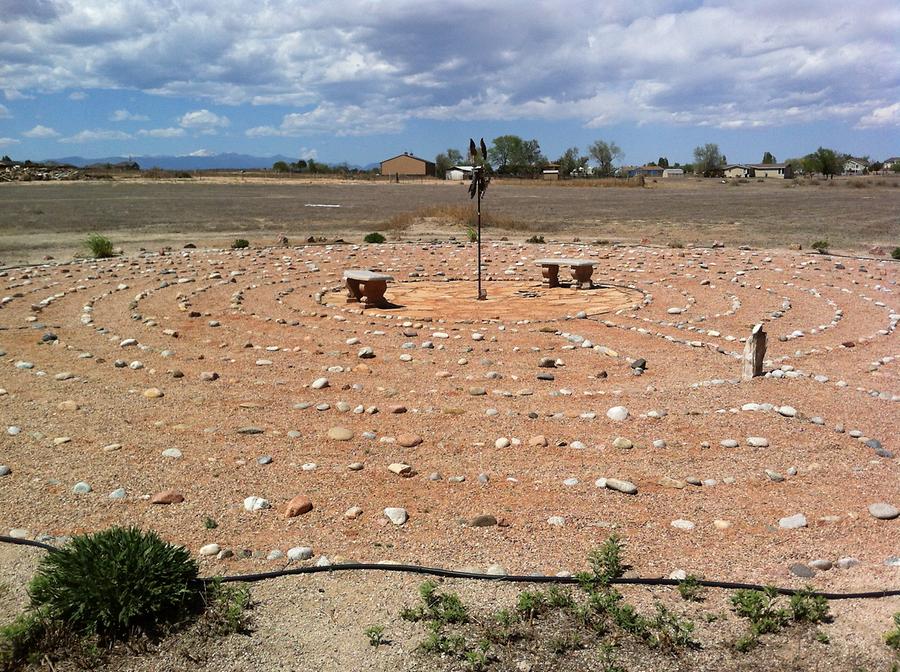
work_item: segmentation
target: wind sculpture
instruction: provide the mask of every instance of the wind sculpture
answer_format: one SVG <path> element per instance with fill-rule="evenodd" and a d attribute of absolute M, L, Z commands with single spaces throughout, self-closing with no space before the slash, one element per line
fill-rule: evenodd
<path fill-rule="evenodd" d="M 472 178 L 469 190 L 470 199 L 476 198 L 477 228 L 477 300 L 487 300 L 486 291 L 482 289 L 481 234 L 481 201 L 490 182 L 490 177 L 485 174 L 485 165 L 487 154 L 487 148 L 483 137 L 480 142 L 480 164 L 474 165 L 479 156 L 479 149 L 470 137 L 469 152 L 473 165 Z"/>

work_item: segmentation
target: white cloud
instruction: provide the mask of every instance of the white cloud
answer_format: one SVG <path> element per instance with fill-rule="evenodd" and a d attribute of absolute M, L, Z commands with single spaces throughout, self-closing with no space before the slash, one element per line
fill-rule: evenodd
<path fill-rule="evenodd" d="M 179 121 L 182 127 L 195 129 L 206 131 L 229 126 L 230 122 L 227 117 L 218 115 L 206 109 L 202 109 L 184 114 Z"/>
<path fill-rule="evenodd" d="M 115 122 L 136 121 L 145 121 L 149 120 L 149 117 L 145 115 L 132 113 L 125 109 L 121 109 L 113 112 L 110 116 L 110 120 Z"/>
<path fill-rule="evenodd" d="M 398 132 L 409 119 L 572 119 L 592 127 L 622 122 L 750 128 L 818 120 L 835 120 L 865 128 L 895 126 L 894 102 L 900 99 L 900 9 L 893 0 L 856 0 L 844 3 L 801 0 L 786 5 L 782 0 L 676 0 L 572 0 L 557 6 L 512 0 L 394 1 L 373 6 L 372 0 L 280 0 L 249 5 L 239 0 L 173 2 L 86 0 L 66 3 L 7 1 L 17 40 L 5 52 L 3 76 L 8 101 L 12 92 L 102 88 L 139 91 L 203 101 L 179 120 L 180 127 L 208 134 L 229 126 L 229 118 L 208 110 L 216 105 L 285 105 L 294 110 L 277 124 L 260 125 L 245 132 L 251 137 L 299 135 L 324 132 L 352 135 Z M 869 104 L 853 118 L 846 111 Z"/>
<path fill-rule="evenodd" d="M 55 129 L 41 125 L 37 125 L 30 130 L 22 133 L 23 136 L 30 138 L 49 138 L 58 137 L 60 134 Z"/>
<path fill-rule="evenodd" d="M 20 144 L 20 141 L 16 139 L 7 137 L 0 137 L 0 147 L 9 145 Z"/>
<path fill-rule="evenodd" d="M 157 138 L 172 138 L 186 136 L 186 132 L 183 128 L 171 127 L 168 128 L 144 129 L 139 130 L 137 134 L 141 136 Z"/>
<path fill-rule="evenodd" d="M 900 102 L 873 109 L 871 113 L 861 117 L 856 128 L 875 128 L 895 126 L 900 126 Z"/>
<path fill-rule="evenodd" d="M 181 155 L 181 156 L 204 157 L 208 157 L 215 156 L 216 152 L 210 150 L 204 149 L 200 149 L 192 152 L 186 155 Z"/>
<path fill-rule="evenodd" d="M 33 99 L 35 96 L 27 95 L 22 93 L 16 89 L 8 88 L 4 90 L 4 95 L 6 100 L 11 101 L 16 100 Z"/>
<path fill-rule="evenodd" d="M 61 138 L 59 142 L 74 144 L 81 144 L 99 141 L 111 141 L 133 139 L 131 135 L 121 131 L 97 129 L 93 130 L 84 130 L 72 136 Z"/>
<path fill-rule="evenodd" d="M 76 91 L 69 94 L 68 98 L 73 101 L 80 101 L 84 100 L 88 98 L 88 94 L 82 91 Z"/>
<path fill-rule="evenodd" d="M 0 119 L 5 118 L 10 118 L 12 115 L 9 110 L 8 108 L 1 104 L 0 105 Z"/>

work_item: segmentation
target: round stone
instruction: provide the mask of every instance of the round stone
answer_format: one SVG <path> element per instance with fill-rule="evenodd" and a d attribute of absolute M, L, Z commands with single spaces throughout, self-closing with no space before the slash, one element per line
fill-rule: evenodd
<path fill-rule="evenodd" d="M 613 447 L 620 449 L 631 449 L 633 446 L 633 442 L 627 438 L 621 437 L 617 437 L 613 442 Z"/>
<path fill-rule="evenodd" d="M 783 529 L 795 529 L 802 528 L 807 526 L 807 519 L 803 514 L 799 513 L 794 515 L 782 518 L 779 521 L 779 526 Z"/>
<path fill-rule="evenodd" d="M 623 406 L 616 406 L 609 409 L 606 414 L 608 418 L 614 421 L 623 421 L 627 419 L 629 415 L 629 412 L 627 408 Z"/>
<path fill-rule="evenodd" d="M 147 389 L 143 391 L 143 396 L 149 399 L 160 398 L 164 396 L 164 393 L 158 388 L 153 387 Z"/>
<path fill-rule="evenodd" d="M 384 515 L 395 525 L 400 526 L 405 524 L 408 519 L 408 513 L 404 508 L 396 507 L 388 507 L 384 509 Z"/>
<path fill-rule="evenodd" d="M 472 527 L 488 527 L 497 525 L 497 519 L 493 515 L 486 514 L 482 515 L 479 515 L 475 517 L 470 521 L 469 525 Z"/>
<path fill-rule="evenodd" d="M 413 447 L 417 446 L 421 444 L 423 440 L 420 436 L 413 434 L 405 433 L 401 434 L 397 437 L 397 442 L 400 446 L 405 447 Z"/>
<path fill-rule="evenodd" d="M 271 506 L 269 502 L 263 498 L 255 496 L 249 496 L 243 502 L 243 506 L 246 511 L 253 512 L 264 509 L 268 509 Z"/>
<path fill-rule="evenodd" d="M 900 511 L 894 506 L 887 503 L 882 502 L 869 505 L 868 509 L 871 515 L 877 519 L 886 520 L 896 519 L 900 515 Z"/>
<path fill-rule="evenodd" d="M 763 437 L 748 437 L 746 442 L 749 446 L 756 447 L 768 447 L 769 443 L 767 439 Z"/>
<path fill-rule="evenodd" d="M 91 486 L 87 483 L 82 481 L 76 484 L 73 488 L 73 492 L 76 494 L 86 494 L 91 492 L 92 490 Z"/>
<path fill-rule="evenodd" d="M 211 543 L 205 545 L 200 548 L 199 553 L 202 556 L 213 556 L 218 555 L 221 549 L 219 545 L 215 543 Z"/>
<path fill-rule="evenodd" d="M 300 494 L 291 499 L 286 506 L 285 517 L 289 518 L 298 516 L 307 513 L 313 509 L 313 505 L 311 501 L 307 496 Z"/>
<path fill-rule="evenodd" d="M 327 378 L 322 377 L 315 380 L 310 386 L 313 389 L 320 389 L 331 386 Z"/>
<path fill-rule="evenodd" d="M 671 526 L 677 529 L 686 531 L 690 531 L 694 529 L 695 525 L 694 523 L 688 520 L 682 519 L 676 519 L 671 522 Z"/>
<path fill-rule="evenodd" d="M 109 499 L 124 499 L 126 496 L 126 492 L 124 488 L 118 488 L 113 491 L 108 495 Z"/>
<path fill-rule="evenodd" d="M 170 448 L 162 451 L 162 456 L 170 458 L 178 459 L 182 457 L 182 451 L 176 448 Z"/>
<path fill-rule="evenodd" d="M 353 438 L 354 435 L 352 431 L 346 428 L 337 426 L 329 429 L 327 434 L 330 439 L 337 441 L 348 441 Z"/>
<path fill-rule="evenodd" d="M 288 559 L 292 561 L 304 561 L 312 558 L 313 554 L 313 549 L 310 547 L 304 547 L 294 547 L 288 550 L 287 555 Z"/>

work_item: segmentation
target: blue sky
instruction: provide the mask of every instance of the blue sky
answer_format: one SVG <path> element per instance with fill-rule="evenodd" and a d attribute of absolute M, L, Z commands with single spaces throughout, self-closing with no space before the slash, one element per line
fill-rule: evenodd
<path fill-rule="evenodd" d="M 624 163 L 643 163 L 664 155 L 673 161 L 690 161 L 694 146 L 715 141 L 730 161 L 758 161 L 766 150 L 783 159 L 808 153 L 820 145 L 876 159 L 900 155 L 900 5 L 896 0 L 813 1 L 565 0 L 531 2 L 499 0 L 295 0 L 0 0 L 0 152 L 22 159 L 238 152 L 368 164 L 408 150 L 427 159 L 449 147 L 464 149 L 470 136 L 491 138 L 508 133 L 538 139 L 545 154 L 554 159 L 573 144 L 585 150 L 596 138 L 614 141 L 625 151 Z"/>

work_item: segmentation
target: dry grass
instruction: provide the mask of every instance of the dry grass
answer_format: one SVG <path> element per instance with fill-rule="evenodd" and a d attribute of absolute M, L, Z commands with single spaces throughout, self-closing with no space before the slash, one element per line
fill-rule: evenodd
<path fill-rule="evenodd" d="M 646 185 L 643 176 L 629 178 L 594 178 L 554 180 L 530 179 L 504 178 L 492 178 L 495 182 L 506 185 L 540 186 L 547 187 L 590 188 L 638 188 Z"/>
<path fill-rule="evenodd" d="M 432 226 L 447 226 L 463 229 L 476 226 L 476 212 L 474 206 L 470 204 L 463 205 L 444 204 L 419 208 L 413 211 L 399 213 L 390 218 L 382 227 L 387 230 L 394 231 L 406 231 L 415 225 L 424 224 Z M 486 228 L 517 230 L 528 230 L 528 225 L 523 222 L 489 212 L 482 209 L 482 226 Z"/>

